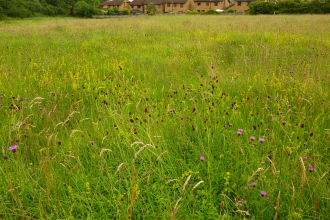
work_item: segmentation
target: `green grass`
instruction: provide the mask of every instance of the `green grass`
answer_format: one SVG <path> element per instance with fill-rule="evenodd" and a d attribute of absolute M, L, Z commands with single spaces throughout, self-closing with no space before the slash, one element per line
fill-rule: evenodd
<path fill-rule="evenodd" d="M 2 156 L 0 170 L 0 219 L 207 219 L 329 219 L 329 199 L 330 89 L 330 41 L 329 16 L 159 16 L 118 19 L 74 19 L 64 18 L 48 19 L 12 20 L 0 23 L 0 142 Z M 11 152 L 8 147 L 18 145 L 17 152 Z M 238 129 L 243 129 L 242 135 L 237 135 Z M 260 143 L 258 138 L 264 138 L 266 142 Z M 261 196 L 261 191 L 266 191 L 267 196 Z M 315 169 L 310 173 L 309 164 Z"/>

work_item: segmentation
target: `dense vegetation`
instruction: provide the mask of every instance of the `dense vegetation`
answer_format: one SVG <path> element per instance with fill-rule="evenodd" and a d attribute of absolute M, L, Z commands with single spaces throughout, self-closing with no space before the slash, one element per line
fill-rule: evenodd
<path fill-rule="evenodd" d="M 0 0 L 0 17 L 5 17 L 3 16 L 12 17 L 23 18 L 27 17 L 44 15 L 49 16 L 56 16 L 60 15 L 65 16 L 74 15 L 75 7 L 78 11 L 75 15 L 82 16 L 78 13 L 84 9 L 88 14 L 90 10 L 94 15 L 99 8 L 100 0 L 9 0 Z"/>
<path fill-rule="evenodd" d="M 0 219 L 238 219 L 329 219 L 330 141 L 330 41 L 329 16 L 323 16 L 233 16 L 190 16 L 131 17 L 124 19 L 93 19 L 59 18 L 12 20 L 0 23 L 0 119 L 0 176 Z"/>
<path fill-rule="evenodd" d="M 324 1 L 318 0 L 309 1 L 295 0 L 285 0 L 287 1 L 271 2 L 257 1 L 250 3 L 249 8 L 249 13 L 252 14 L 329 14 L 330 12 L 330 0 L 322 0 Z"/>

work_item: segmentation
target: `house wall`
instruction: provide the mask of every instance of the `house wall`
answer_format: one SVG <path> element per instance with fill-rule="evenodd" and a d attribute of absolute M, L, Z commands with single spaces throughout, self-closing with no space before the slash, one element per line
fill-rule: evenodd
<path fill-rule="evenodd" d="M 165 11 L 165 4 L 162 4 L 158 5 L 160 4 L 155 4 L 156 9 L 157 13 L 164 13 Z M 144 5 L 144 11 L 142 12 L 147 13 L 148 12 L 147 7 L 147 5 Z"/>
<path fill-rule="evenodd" d="M 189 1 L 185 2 L 187 3 L 182 4 L 176 3 L 177 4 L 173 3 L 167 3 L 163 4 L 165 5 L 165 12 L 169 12 L 178 13 L 182 12 L 185 13 L 189 10 L 193 10 L 193 4 Z"/>
<path fill-rule="evenodd" d="M 145 13 L 144 5 L 139 5 L 141 6 L 134 5 L 136 6 L 130 6 L 129 8 L 130 10 L 135 9 L 139 10 L 143 13 Z"/>
<path fill-rule="evenodd" d="M 233 6 L 229 8 L 232 9 L 236 10 L 236 12 L 245 12 L 249 10 L 249 6 L 248 6 L 250 2 L 241 2 L 241 5 L 239 5 L 239 2 L 235 2 L 237 3 Z"/>
<path fill-rule="evenodd" d="M 215 10 L 218 9 L 224 9 L 224 1 L 222 2 L 194 2 L 194 10 L 200 11 L 201 12 L 205 12 L 211 9 Z"/>

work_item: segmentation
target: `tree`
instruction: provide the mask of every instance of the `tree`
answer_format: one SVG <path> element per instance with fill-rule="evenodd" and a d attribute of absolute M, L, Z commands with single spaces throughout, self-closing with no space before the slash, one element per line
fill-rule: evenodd
<path fill-rule="evenodd" d="M 90 5 L 84 1 L 78 1 L 74 6 L 74 15 L 80 17 L 91 18 L 96 11 L 93 6 Z"/>
<path fill-rule="evenodd" d="M 156 9 L 156 5 L 153 3 L 149 3 L 147 6 L 147 10 L 148 14 L 152 15 L 156 14 L 157 10 Z"/>

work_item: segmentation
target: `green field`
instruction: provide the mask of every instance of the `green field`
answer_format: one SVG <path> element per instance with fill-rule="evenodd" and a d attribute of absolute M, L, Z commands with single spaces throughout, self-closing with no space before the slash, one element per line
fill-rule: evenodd
<path fill-rule="evenodd" d="M 330 17 L 317 15 L 293 16 L 184 16 L 151 16 L 103 19 L 43 18 L 23 20 L 9 20 L 0 22 L 0 144 L 1 148 L 0 169 L 0 219 L 261 219 L 330 219 L 330 96 Z"/>

